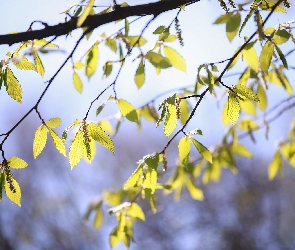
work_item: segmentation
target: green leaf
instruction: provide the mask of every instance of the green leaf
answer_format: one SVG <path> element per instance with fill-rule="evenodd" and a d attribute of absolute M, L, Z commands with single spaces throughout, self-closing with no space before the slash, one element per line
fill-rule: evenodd
<path fill-rule="evenodd" d="M 10 189 L 10 185 L 6 180 L 5 187 L 4 185 L 5 192 L 7 196 L 12 202 L 16 204 L 20 207 L 21 207 L 21 202 L 20 204 L 21 198 L 21 190 L 19 185 L 17 181 L 13 178 L 11 178 L 12 180 L 12 184 L 15 190 L 15 192 L 14 192 Z"/>
<path fill-rule="evenodd" d="M 105 106 L 106 105 L 106 101 L 105 101 L 97 108 L 96 112 L 96 116 L 98 116 Z"/>
<path fill-rule="evenodd" d="M 234 144 L 233 147 L 233 153 L 237 154 L 244 157 L 251 158 L 252 158 L 252 152 L 246 148 L 246 147 L 241 144 L 237 143 L 238 144 Z"/>
<path fill-rule="evenodd" d="M 236 84 L 238 85 L 235 85 L 233 89 L 235 93 L 239 94 L 249 99 L 250 100 L 254 101 L 259 102 L 259 98 L 258 98 L 257 94 L 250 89 L 244 85 L 240 84 Z"/>
<path fill-rule="evenodd" d="M 62 140 L 56 133 L 56 132 L 51 129 L 49 129 L 49 133 L 55 145 L 55 146 L 59 153 L 60 153 L 65 156 L 66 156 L 66 149 L 64 144 Z"/>
<path fill-rule="evenodd" d="M 58 48 L 58 45 L 52 43 L 47 41 L 48 40 L 43 39 L 39 39 L 38 41 L 37 39 L 33 41 L 34 46 L 47 47 L 51 47 Z"/>
<path fill-rule="evenodd" d="M 44 125 L 42 125 L 36 130 L 33 143 L 33 154 L 35 159 L 36 159 L 38 155 L 42 152 L 46 144 L 47 138 L 47 131 Z"/>
<path fill-rule="evenodd" d="M 241 110 L 253 116 L 256 116 L 256 105 L 250 100 L 244 100 L 239 102 Z"/>
<path fill-rule="evenodd" d="M 172 65 L 169 59 L 164 57 L 161 55 L 151 51 L 149 51 L 145 56 L 148 60 L 154 67 L 163 69 L 171 67 Z"/>
<path fill-rule="evenodd" d="M 111 73 L 113 68 L 112 62 L 107 62 L 104 64 L 103 71 L 104 69 L 104 74 L 107 78 Z"/>
<path fill-rule="evenodd" d="M 195 200 L 203 201 L 204 199 L 204 195 L 202 190 L 196 186 L 195 185 L 192 181 L 191 179 L 187 179 L 185 183 L 192 198 Z"/>
<path fill-rule="evenodd" d="M 267 107 L 267 98 L 266 93 L 263 86 L 260 84 L 258 84 L 257 93 L 257 95 L 260 101 L 258 107 L 263 111 L 265 111 Z"/>
<path fill-rule="evenodd" d="M 124 185 L 124 190 L 127 190 L 129 188 L 134 187 L 137 183 L 143 171 L 143 168 L 144 164 L 142 161 L 137 168 L 128 179 Z"/>
<path fill-rule="evenodd" d="M 229 40 L 231 42 L 238 32 L 241 22 L 241 16 L 239 12 L 234 13 L 229 19 L 226 24 L 226 33 L 227 37 Z"/>
<path fill-rule="evenodd" d="M 145 66 L 143 62 L 143 60 L 141 60 L 139 65 L 136 71 L 136 73 L 134 79 L 135 82 L 139 90 L 142 87 L 145 81 Z"/>
<path fill-rule="evenodd" d="M 229 119 L 233 125 L 234 125 L 236 121 L 237 121 L 239 116 L 240 108 L 239 102 L 235 94 L 236 93 L 230 93 L 228 99 L 228 105 L 227 114 Z"/>
<path fill-rule="evenodd" d="M 164 46 L 164 52 L 166 56 L 170 61 L 172 65 L 176 68 L 185 72 L 186 72 L 186 65 L 185 61 L 181 55 L 176 51 L 170 47 L 166 46 Z"/>
<path fill-rule="evenodd" d="M 83 135 L 81 130 L 78 130 L 73 141 L 72 142 L 69 151 L 69 161 L 71 168 L 71 169 L 79 163 L 83 156 L 85 150 L 84 139 Z"/>
<path fill-rule="evenodd" d="M 164 39 L 164 42 L 174 42 L 177 38 L 177 36 L 175 35 L 168 35 L 167 38 Z"/>
<path fill-rule="evenodd" d="M 22 103 L 22 88 L 17 79 L 14 75 L 13 73 L 7 65 L 6 72 L 6 90 L 10 97 L 16 101 L 20 103 Z"/>
<path fill-rule="evenodd" d="M 263 0 L 259 6 L 261 9 L 271 11 L 273 8 L 275 4 L 275 2 L 273 2 L 270 0 Z M 274 11 L 277 12 L 287 13 L 285 9 L 283 7 L 279 6 L 277 6 Z"/>
<path fill-rule="evenodd" d="M 130 217 L 139 219 L 145 221 L 145 216 L 142 210 L 142 209 L 138 204 L 133 202 L 130 206 L 127 212 L 127 215 L 131 216 Z"/>
<path fill-rule="evenodd" d="M 251 69 L 253 69 L 257 74 L 258 70 L 258 57 L 255 50 L 254 45 L 255 42 L 253 42 L 246 45 L 242 52 L 243 57 Z"/>
<path fill-rule="evenodd" d="M 31 62 L 25 57 L 18 54 L 15 54 L 14 52 L 13 56 L 13 60 L 12 60 L 14 65 L 18 68 L 24 70 L 31 70 L 36 71 L 36 69 L 35 65 Z"/>
<path fill-rule="evenodd" d="M 275 44 L 282 44 L 288 41 L 291 35 L 288 31 L 284 30 L 277 30 L 274 35 L 273 39 L 272 39 Z"/>
<path fill-rule="evenodd" d="M 160 26 L 152 33 L 155 34 L 160 34 L 164 31 L 165 27 L 166 26 Z"/>
<path fill-rule="evenodd" d="M 111 138 L 105 133 L 101 127 L 96 124 L 92 122 L 87 125 L 88 133 L 89 131 L 89 136 L 93 138 L 96 141 L 109 150 L 113 153 L 114 153 L 114 144 Z"/>
<path fill-rule="evenodd" d="M 118 101 L 118 106 L 120 110 L 120 111 L 124 117 L 125 117 L 129 120 L 133 122 L 134 122 L 138 123 L 139 121 L 138 115 L 135 108 L 128 102 L 126 100 L 120 99 Z"/>
<path fill-rule="evenodd" d="M 95 230 L 100 229 L 103 223 L 103 212 L 101 206 L 99 206 L 96 210 L 95 217 L 94 216 L 93 226 Z"/>
<path fill-rule="evenodd" d="M 154 193 L 156 189 L 157 183 L 157 169 L 153 167 L 149 166 L 148 166 L 145 172 L 145 177 L 143 183 L 143 188 L 147 191 L 145 192 L 150 192 L 150 194 L 154 194 Z"/>
<path fill-rule="evenodd" d="M 278 46 L 275 44 L 275 47 L 278 54 L 285 68 L 288 69 L 288 67 L 287 60 L 286 60 L 284 55 Z"/>
<path fill-rule="evenodd" d="M 116 40 L 112 39 L 113 38 L 108 38 L 105 43 L 106 45 L 107 46 L 114 52 L 116 53 L 117 51 L 117 45 Z"/>
<path fill-rule="evenodd" d="M 167 99 L 167 113 L 166 118 L 164 124 L 164 132 L 168 139 L 177 126 L 178 117 L 177 116 L 177 110 L 175 104 L 175 95 L 173 95 L 173 96 Z"/>
<path fill-rule="evenodd" d="M 274 44 L 268 41 L 267 41 L 265 45 L 263 46 L 261 54 L 259 59 L 261 68 L 267 75 L 268 71 L 271 61 L 274 51 Z"/>
<path fill-rule="evenodd" d="M 62 124 L 62 120 L 58 117 L 53 118 L 49 119 L 46 123 L 47 127 L 48 127 L 52 129 L 57 127 L 60 126 L 61 122 Z"/>
<path fill-rule="evenodd" d="M 37 72 L 43 77 L 44 77 L 45 70 L 42 62 L 37 52 L 35 52 L 34 54 L 33 52 L 34 58 L 34 59 L 36 67 Z"/>
<path fill-rule="evenodd" d="M 98 43 L 95 43 L 89 51 L 88 50 L 86 61 L 86 76 L 89 78 L 95 73 L 98 63 L 99 50 L 98 49 Z"/>
<path fill-rule="evenodd" d="M 149 166 L 153 168 L 157 168 L 159 163 L 159 155 L 158 153 L 155 153 L 147 155 L 144 157 L 144 162 Z"/>
<path fill-rule="evenodd" d="M 195 139 L 193 138 L 191 138 L 191 140 L 198 151 L 203 157 L 205 159 L 209 162 L 212 163 L 212 156 L 210 152 L 205 146 Z"/>
<path fill-rule="evenodd" d="M 26 168 L 28 165 L 25 161 L 20 158 L 19 158 L 15 156 L 11 157 L 8 161 L 8 163 L 9 167 L 17 169 L 24 168 Z"/>
<path fill-rule="evenodd" d="M 222 15 L 218 17 L 214 23 L 215 24 L 220 24 L 227 23 L 231 17 L 231 14 L 229 13 Z"/>
<path fill-rule="evenodd" d="M 277 151 L 274 156 L 268 168 L 268 174 L 269 180 L 272 180 L 276 175 L 279 171 L 282 171 L 283 165 L 281 153 L 278 151 Z"/>
<path fill-rule="evenodd" d="M 141 36 L 142 37 L 138 36 L 128 36 L 127 38 L 129 42 L 130 47 L 131 46 L 136 46 L 134 47 L 141 46 L 142 46 L 147 42 L 146 39 Z"/>
<path fill-rule="evenodd" d="M 208 78 L 209 90 L 212 95 L 213 91 L 213 88 L 215 83 L 215 79 L 212 73 L 208 68 L 207 66 L 207 74 Z"/>
<path fill-rule="evenodd" d="M 80 93 L 82 93 L 83 88 L 83 84 L 78 74 L 74 71 L 73 74 L 73 81 L 75 89 Z"/>
<path fill-rule="evenodd" d="M 189 157 L 191 149 L 191 142 L 189 138 L 188 137 L 185 137 L 181 138 L 178 145 L 179 157 L 180 161 L 183 165 L 185 168 L 189 161 Z"/>
<path fill-rule="evenodd" d="M 239 124 L 239 127 L 240 129 L 245 131 L 254 130 L 258 129 L 259 127 L 255 121 L 251 119 L 247 118 L 243 118 Z"/>
<path fill-rule="evenodd" d="M 81 27 L 81 26 L 84 22 L 90 13 L 94 4 L 95 0 L 89 0 L 83 12 L 79 17 L 77 21 L 77 27 Z"/>
<path fill-rule="evenodd" d="M 129 31 L 129 22 L 127 18 L 125 18 L 125 36 L 128 37 Z"/>

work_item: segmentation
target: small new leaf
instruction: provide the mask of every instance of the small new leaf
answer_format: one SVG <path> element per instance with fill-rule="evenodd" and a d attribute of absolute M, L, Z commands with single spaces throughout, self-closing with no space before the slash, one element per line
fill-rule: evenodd
<path fill-rule="evenodd" d="M 66 149 L 64 144 L 62 140 L 56 133 L 56 132 L 49 128 L 49 133 L 54 143 L 56 148 L 62 155 L 66 156 Z"/>
<path fill-rule="evenodd" d="M 239 100 L 237 98 L 235 93 L 230 93 L 228 98 L 228 102 L 227 115 L 233 126 L 238 119 L 240 110 Z"/>
<path fill-rule="evenodd" d="M 21 190 L 19 185 L 17 181 L 13 178 L 12 179 L 12 184 L 14 188 L 14 191 L 11 190 L 10 185 L 8 182 L 6 182 L 4 188 L 7 196 L 12 202 L 16 204 L 20 207 L 21 207 L 21 202 L 20 204 L 21 198 Z"/>
<path fill-rule="evenodd" d="M 19 158 L 15 156 L 11 157 L 8 161 L 8 163 L 9 167 L 17 169 L 24 168 L 26 168 L 28 165 L 25 161 L 20 158 Z"/>
<path fill-rule="evenodd" d="M 144 164 L 142 161 L 137 168 L 128 179 L 124 185 L 124 190 L 127 190 L 129 188 L 134 187 L 137 183 L 142 173 Z"/>
<path fill-rule="evenodd" d="M 272 180 L 280 170 L 282 170 L 283 165 L 281 153 L 278 151 L 277 151 L 268 168 L 268 174 L 269 180 Z"/>
<path fill-rule="evenodd" d="M 166 46 L 164 46 L 164 53 L 174 67 L 185 72 L 186 72 L 186 65 L 185 61 L 181 55 L 176 51 L 170 47 Z"/>
<path fill-rule="evenodd" d="M 71 168 L 71 169 L 79 163 L 83 156 L 85 150 L 84 139 L 83 135 L 81 130 L 78 130 L 73 141 L 72 142 L 69 151 L 69 160 Z"/>
<path fill-rule="evenodd" d="M 130 103 L 125 100 L 121 99 L 119 99 L 118 102 L 118 106 L 120 110 L 120 111 L 124 117 L 125 117 L 129 120 L 133 122 L 134 122 L 138 123 L 139 121 L 138 115 L 136 110 Z"/>
<path fill-rule="evenodd" d="M 16 101 L 20 103 L 22 103 L 22 88 L 17 79 L 14 75 L 13 73 L 7 65 L 6 72 L 6 90 L 10 97 Z"/>
<path fill-rule="evenodd" d="M 42 62 L 37 52 L 36 52 L 32 55 L 34 55 L 34 59 L 37 72 L 43 77 L 44 77 L 45 70 Z"/>
<path fill-rule="evenodd" d="M 171 67 L 172 65 L 169 59 L 166 58 L 161 55 L 151 51 L 149 51 L 145 56 L 152 65 L 157 68 L 163 69 Z"/>
<path fill-rule="evenodd" d="M 36 131 L 34 138 L 33 145 L 33 154 L 35 159 L 36 159 L 38 155 L 42 152 L 46 144 L 47 138 L 47 131 L 44 125 L 41 125 Z"/>
<path fill-rule="evenodd" d="M 79 17 L 77 23 L 77 27 L 81 27 L 82 23 L 83 24 L 87 17 L 90 13 L 94 4 L 95 0 L 89 0 L 83 12 Z"/>
<path fill-rule="evenodd" d="M 24 70 L 32 70 L 36 71 L 36 69 L 35 65 L 31 62 L 25 57 L 18 54 L 13 54 L 13 60 L 12 60 L 14 65 L 18 68 Z"/>
<path fill-rule="evenodd" d="M 260 66 L 263 71 L 267 74 L 271 61 L 274 51 L 274 44 L 268 41 L 267 41 L 265 45 L 263 46 L 261 54 L 259 59 L 260 63 Z"/>
<path fill-rule="evenodd" d="M 52 129 L 57 127 L 60 126 L 60 125 L 62 121 L 59 117 L 57 117 L 49 119 L 46 123 L 47 127 L 51 128 Z"/>
<path fill-rule="evenodd" d="M 226 24 L 226 33 L 227 37 L 229 40 L 231 42 L 238 32 L 240 26 L 241 20 L 241 16 L 239 12 L 234 13 L 229 19 Z"/>
<path fill-rule="evenodd" d="M 259 99 L 256 93 L 255 93 L 250 89 L 244 85 L 240 84 L 237 84 L 233 89 L 235 93 L 239 94 L 249 99 L 250 100 L 257 102 L 259 102 Z"/>
<path fill-rule="evenodd" d="M 86 69 L 85 67 L 86 72 L 86 76 L 89 78 L 95 73 L 98 63 L 98 58 L 99 54 L 98 43 L 95 43 L 89 51 L 88 50 L 86 61 Z"/>
<path fill-rule="evenodd" d="M 144 60 L 141 60 L 139 65 L 136 71 L 136 73 L 134 79 L 134 80 L 139 90 L 142 87 L 145 81 L 145 67 L 143 61 Z"/>
<path fill-rule="evenodd" d="M 212 163 L 212 155 L 208 149 L 202 144 L 195 139 L 193 138 L 191 138 L 191 140 L 198 151 L 203 157 L 205 159 L 209 162 Z"/>
<path fill-rule="evenodd" d="M 74 71 L 73 74 L 73 81 L 75 89 L 80 93 L 82 93 L 83 88 L 83 84 L 78 74 Z"/>

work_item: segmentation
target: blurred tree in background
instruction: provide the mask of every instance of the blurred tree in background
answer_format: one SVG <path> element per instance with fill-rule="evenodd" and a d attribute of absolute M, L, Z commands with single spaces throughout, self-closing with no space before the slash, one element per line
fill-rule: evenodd
<path fill-rule="evenodd" d="M 284 165 L 295 166 L 295 135 L 293 81 L 295 68 L 292 64 L 295 40 L 293 33 L 294 23 L 291 5 L 287 0 L 274 1 L 266 0 L 243 3 L 218 1 L 213 3 L 186 0 L 110 2 L 101 3 L 91 0 L 74 4 L 61 11 L 62 20 L 54 19 L 53 25 L 43 18 L 48 10 L 37 11 L 39 17 L 35 19 L 33 13 L 26 32 L 12 32 L 0 36 L 2 56 L 0 74 L 1 93 L 3 97 L 0 148 L 2 159 L 0 170 L 1 205 L 0 224 L 0 249 L 106 249 L 110 247 L 168 249 L 292 249 L 295 243 L 293 210 L 295 205 L 293 180 L 295 173 L 289 168 L 284 169 Z M 32 86 L 32 82 L 41 82 L 41 77 L 48 78 L 43 84 Z M 205 21 L 205 13 L 212 14 L 212 8 L 215 14 Z M 279 17 L 285 22 L 274 23 Z"/>

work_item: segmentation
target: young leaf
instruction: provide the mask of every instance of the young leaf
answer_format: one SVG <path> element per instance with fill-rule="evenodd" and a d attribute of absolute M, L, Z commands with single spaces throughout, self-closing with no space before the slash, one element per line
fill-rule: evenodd
<path fill-rule="evenodd" d="M 231 42 L 238 32 L 240 26 L 241 20 L 241 16 L 239 12 L 234 13 L 229 19 L 226 24 L 226 33 L 227 37 L 229 40 Z"/>
<path fill-rule="evenodd" d="M 166 26 L 160 26 L 152 33 L 155 34 L 160 34 L 164 31 L 165 27 Z"/>
<path fill-rule="evenodd" d="M 80 93 L 82 93 L 83 88 L 83 84 L 78 74 L 74 71 L 73 74 L 73 81 L 75 89 Z"/>
<path fill-rule="evenodd" d="M 113 38 L 108 38 L 105 43 L 106 45 L 107 46 L 114 52 L 116 53 L 117 51 L 117 45 L 116 40 L 112 39 Z"/>
<path fill-rule="evenodd" d="M 153 167 L 149 166 L 147 166 L 147 168 L 145 172 L 145 177 L 143 183 L 143 188 L 147 191 L 145 192 L 150 192 L 150 194 L 154 194 L 155 190 L 156 190 L 157 182 L 157 169 Z"/>
<path fill-rule="evenodd" d="M 73 67 L 76 69 L 81 69 L 86 66 L 84 65 L 86 64 L 81 63 L 83 62 L 78 61 L 74 63 Z"/>
<path fill-rule="evenodd" d="M 274 35 L 273 40 L 274 43 L 277 44 L 282 44 L 288 41 L 291 35 L 288 31 L 284 30 L 277 30 Z"/>
<path fill-rule="evenodd" d="M 147 42 L 146 39 L 141 36 L 142 37 L 136 36 L 128 36 L 127 38 L 129 42 L 129 45 L 132 46 L 139 47 L 137 46 L 142 46 Z"/>
<path fill-rule="evenodd" d="M 186 72 L 186 65 L 185 61 L 182 56 L 178 54 L 178 52 L 171 48 L 172 47 L 164 46 L 164 53 L 174 67 L 185 72 Z"/>
<path fill-rule="evenodd" d="M 191 147 L 191 142 L 189 138 L 188 137 L 184 137 L 182 138 L 181 138 L 178 145 L 179 155 L 180 162 L 186 167 L 187 164 L 189 160 L 189 158 Z"/>
<path fill-rule="evenodd" d="M 89 0 L 83 12 L 79 17 L 77 23 L 77 27 L 81 27 L 81 26 L 84 22 L 91 11 L 94 4 L 95 0 Z"/>
<path fill-rule="evenodd" d="M 147 155 L 144 157 L 144 162 L 149 166 L 153 168 L 157 168 L 159 163 L 159 155 L 158 153 L 155 153 Z"/>
<path fill-rule="evenodd" d="M 96 112 L 96 116 L 98 116 L 101 111 L 102 111 L 106 104 L 106 101 L 105 101 L 97 108 Z"/>
<path fill-rule="evenodd" d="M 37 52 L 35 52 L 34 54 L 33 52 L 35 64 L 37 72 L 43 77 L 44 77 L 45 70 L 42 62 Z"/>
<path fill-rule="evenodd" d="M 284 55 L 278 46 L 275 44 L 275 47 L 278 54 L 285 68 L 288 69 L 288 67 L 287 60 L 286 60 Z"/>
<path fill-rule="evenodd" d="M 38 39 L 40 40 L 34 40 L 33 42 L 34 46 L 47 47 L 59 48 L 58 47 L 58 45 L 52 43 L 47 41 L 48 40 L 42 39 Z"/>
<path fill-rule="evenodd" d="M 16 204 L 20 207 L 21 207 L 21 202 L 20 204 L 21 198 L 21 190 L 19 185 L 17 181 L 13 178 L 11 178 L 12 180 L 12 184 L 14 188 L 15 193 L 10 189 L 10 185 L 6 180 L 5 187 L 4 185 L 5 192 L 7 196 L 12 202 Z"/>
<path fill-rule="evenodd" d="M 265 111 L 267 107 L 267 98 L 264 88 L 261 84 L 259 84 L 257 90 L 257 95 L 260 101 L 258 107 L 263 111 Z"/>
<path fill-rule="evenodd" d="M 193 138 L 191 138 L 191 140 L 198 151 L 203 157 L 205 159 L 209 162 L 212 163 L 212 156 L 209 150 L 202 144 L 195 139 Z"/>
<path fill-rule="evenodd" d="M 274 44 L 268 41 L 267 41 L 265 45 L 263 46 L 261 54 L 259 59 L 261 68 L 267 75 L 268 71 L 271 61 L 274 51 Z"/>
<path fill-rule="evenodd" d="M 6 72 L 6 90 L 10 97 L 20 103 L 22 103 L 22 88 L 17 79 L 14 75 L 13 73 L 7 65 Z"/>
<path fill-rule="evenodd" d="M 258 70 L 258 57 L 255 50 L 254 45 L 255 42 L 253 42 L 246 45 L 242 52 L 243 57 L 251 69 L 253 69 L 257 74 Z"/>
<path fill-rule="evenodd" d="M 62 155 L 66 156 L 66 149 L 64 144 L 62 140 L 56 133 L 56 132 L 51 129 L 49 129 L 49 133 L 54 143 L 56 148 Z"/>
<path fill-rule="evenodd" d="M 107 78 L 111 73 L 113 68 L 112 62 L 106 62 L 103 68 L 104 72 L 104 74 Z"/>
<path fill-rule="evenodd" d="M 125 117 L 129 120 L 133 122 L 134 122 L 138 123 L 139 121 L 138 115 L 135 108 L 128 102 L 126 100 L 120 99 L 118 101 L 118 106 L 120 110 L 120 111 L 124 117 Z"/>
<path fill-rule="evenodd" d="M 227 23 L 231 17 L 231 14 L 229 13 L 222 15 L 218 17 L 214 23 L 215 24 L 220 24 Z"/>
<path fill-rule="evenodd" d="M 88 52 L 87 54 L 86 65 L 86 75 L 88 78 L 88 79 L 95 73 L 98 63 L 98 58 L 99 54 L 98 43 L 95 43 L 92 47 Z"/>
<path fill-rule="evenodd" d="M 133 202 L 128 209 L 127 213 L 130 217 L 139 219 L 145 221 L 145 216 L 143 212 L 141 207 L 136 203 Z"/>
<path fill-rule="evenodd" d="M 36 71 L 36 69 L 35 65 L 31 62 L 25 57 L 18 54 L 15 54 L 14 52 L 13 56 L 13 60 L 12 60 L 14 65 L 18 68 L 24 70 L 32 70 Z"/>
<path fill-rule="evenodd" d="M 187 179 L 185 183 L 192 198 L 193 199 L 202 201 L 204 200 L 204 196 L 203 192 L 200 188 L 196 187 L 194 183 L 193 183 L 191 179 Z"/>
<path fill-rule="evenodd" d="M 19 158 L 15 156 L 11 157 L 8 161 L 8 163 L 9 167 L 17 169 L 24 168 L 26 168 L 28 165 L 25 161 L 20 158 Z"/>
<path fill-rule="evenodd" d="M 249 99 L 250 100 L 254 101 L 259 102 L 259 99 L 256 93 L 255 93 L 250 89 L 244 85 L 240 84 L 236 84 L 238 85 L 235 85 L 233 89 L 235 93 L 239 94 Z"/>
<path fill-rule="evenodd" d="M 152 65 L 157 68 L 163 69 L 171 67 L 172 65 L 169 59 L 166 58 L 161 55 L 151 51 L 149 51 L 145 56 Z"/>
<path fill-rule="evenodd" d="M 69 151 L 69 161 L 71 168 L 71 169 L 79 163 L 83 156 L 85 150 L 84 139 L 83 135 L 81 130 L 78 130 L 73 141 L 72 142 Z"/>
<path fill-rule="evenodd" d="M 60 125 L 62 121 L 59 117 L 57 117 L 49 119 L 46 123 L 47 127 L 51 128 L 52 129 L 57 127 L 60 126 Z"/>
<path fill-rule="evenodd" d="M 139 65 L 136 71 L 136 73 L 134 79 L 134 80 L 139 90 L 141 88 L 145 81 L 145 66 L 143 62 L 143 60 L 141 60 Z"/>
<path fill-rule="evenodd" d="M 233 125 L 234 125 L 236 121 L 237 121 L 239 116 L 240 108 L 239 102 L 235 94 L 236 93 L 230 93 L 228 99 L 228 105 L 227 114 L 229 119 Z"/>
<path fill-rule="evenodd" d="M 103 131 L 101 127 L 96 124 L 92 122 L 87 125 L 88 133 L 89 131 L 89 136 L 91 137 L 96 141 L 109 150 L 113 153 L 114 153 L 114 144 L 111 138 Z"/>
<path fill-rule="evenodd" d="M 177 121 L 178 119 L 177 114 L 177 110 L 175 104 L 175 95 L 173 95 L 173 96 L 167 99 L 167 113 L 166 118 L 164 124 L 164 131 L 165 135 L 169 138 L 171 134 L 175 129 L 177 125 Z"/>
<path fill-rule="evenodd" d="M 93 225 L 94 229 L 98 230 L 99 229 L 100 229 L 103 223 L 103 212 L 101 206 L 99 206 L 96 210 L 95 216 L 94 218 Z"/>
<path fill-rule="evenodd" d="M 142 161 L 137 168 L 128 179 L 124 185 L 124 190 L 126 190 L 131 187 L 134 187 L 137 183 L 142 173 L 144 164 Z"/>
<path fill-rule="evenodd" d="M 268 174 L 269 180 L 271 180 L 275 177 L 278 172 L 278 171 L 282 170 L 283 165 L 281 153 L 278 151 L 277 151 L 274 156 L 268 168 Z"/>
<path fill-rule="evenodd" d="M 42 152 L 46 144 L 47 138 L 47 131 L 44 125 L 41 125 L 36 131 L 34 138 L 33 147 L 33 154 L 35 159 L 36 159 L 38 155 Z"/>

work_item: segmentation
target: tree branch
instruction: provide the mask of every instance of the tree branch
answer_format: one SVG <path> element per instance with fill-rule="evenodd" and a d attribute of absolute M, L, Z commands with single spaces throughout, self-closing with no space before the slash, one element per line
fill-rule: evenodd
<path fill-rule="evenodd" d="M 188 0 L 167 0 L 159 2 L 133 6 L 124 7 L 120 7 L 111 12 L 99 15 L 99 14 L 88 16 L 84 23 L 83 22 L 82 27 L 87 27 L 92 30 L 102 25 L 113 22 L 117 20 L 124 19 L 128 17 L 135 16 L 139 16 L 152 15 L 156 16 L 164 12 L 175 9 L 182 5 L 187 5 L 196 1 Z M 40 39 L 52 36 L 58 36 L 65 35 L 74 30 L 77 29 L 77 23 L 78 17 L 73 17 L 70 21 L 52 26 L 46 26 L 42 29 L 38 30 L 22 32 L 13 34 L 0 35 L 0 44 L 6 44 L 10 45 L 24 41 L 32 40 L 36 39 Z"/>

